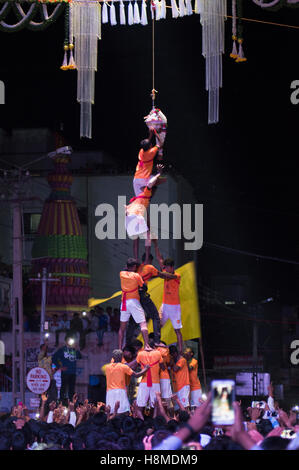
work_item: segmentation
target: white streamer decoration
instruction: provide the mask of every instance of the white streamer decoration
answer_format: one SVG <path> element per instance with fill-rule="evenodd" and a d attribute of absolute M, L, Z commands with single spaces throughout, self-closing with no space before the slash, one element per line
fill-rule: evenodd
<path fill-rule="evenodd" d="M 148 24 L 147 15 L 147 5 L 145 0 L 143 0 L 142 3 L 142 11 L 141 20 L 141 24 L 144 25 L 144 26 Z"/>
<path fill-rule="evenodd" d="M 117 25 L 116 14 L 114 2 L 113 0 L 110 5 L 110 23 L 112 26 Z"/>
<path fill-rule="evenodd" d="M 155 6 L 156 16 L 155 18 L 158 22 L 161 18 L 161 2 L 157 1 L 155 4 Z"/>
<path fill-rule="evenodd" d="M 191 0 L 186 0 L 186 14 L 188 15 L 192 15 L 193 13 Z"/>
<path fill-rule="evenodd" d="M 137 0 L 135 0 L 134 7 L 134 24 L 140 24 L 140 16 L 139 9 L 138 5 Z"/>
<path fill-rule="evenodd" d="M 129 1 L 128 10 L 128 24 L 130 25 L 134 24 L 134 20 L 133 7 L 131 1 Z"/>
<path fill-rule="evenodd" d="M 123 1 L 121 0 L 120 3 L 120 23 L 121 25 L 125 25 L 126 24 L 126 20 L 125 9 Z"/>
<path fill-rule="evenodd" d="M 172 16 L 173 18 L 177 18 L 179 15 L 178 6 L 177 8 L 176 0 L 171 0 Z"/>
<path fill-rule="evenodd" d="M 179 0 L 179 16 L 181 17 L 186 15 L 186 8 L 184 0 Z"/>
<path fill-rule="evenodd" d="M 206 90 L 208 90 L 209 96 L 208 119 L 208 124 L 217 123 L 219 120 L 219 88 L 222 87 L 222 55 L 224 52 L 224 28 L 227 11 L 227 0 L 201 0 L 202 45 L 202 53 L 206 60 Z"/>
<path fill-rule="evenodd" d="M 105 2 L 103 2 L 102 13 L 102 22 L 103 24 L 108 23 L 108 12 L 107 3 Z"/>
<path fill-rule="evenodd" d="M 94 103 L 95 81 L 95 73 L 97 69 L 98 47 L 98 40 L 101 35 L 101 10 L 99 2 L 95 0 L 80 0 L 82 1 L 73 0 L 72 11 L 73 34 L 75 41 L 75 60 L 78 72 L 77 91 L 77 100 L 80 104 L 80 137 L 92 138 L 92 104 Z"/>
<path fill-rule="evenodd" d="M 201 13 L 200 2 L 200 0 L 195 0 L 194 11 L 197 14 Z"/>
<path fill-rule="evenodd" d="M 165 0 L 161 0 L 161 17 L 162 19 L 166 19 L 166 2 Z"/>

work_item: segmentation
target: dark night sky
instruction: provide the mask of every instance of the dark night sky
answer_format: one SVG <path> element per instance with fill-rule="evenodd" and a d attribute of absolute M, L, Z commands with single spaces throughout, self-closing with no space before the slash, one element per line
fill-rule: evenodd
<path fill-rule="evenodd" d="M 169 125 L 165 155 L 176 171 L 184 175 L 193 186 L 199 201 L 204 203 L 204 239 L 208 242 L 271 256 L 298 260 L 298 195 L 297 146 L 299 107 L 290 103 L 290 83 L 299 78 L 298 30 L 253 23 L 244 23 L 244 48 L 248 61 L 237 65 L 229 56 L 231 49 L 231 19 L 226 20 L 226 53 L 224 57 L 224 85 L 221 95 L 220 123 L 212 126 L 207 125 L 207 94 L 204 89 L 205 62 L 201 54 L 201 28 L 198 15 L 174 20 L 168 11 L 168 19 L 156 23 L 156 88 L 159 92 L 157 104 L 167 116 Z M 134 168 L 139 141 L 144 135 L 143 117 L 151 109 L 151 27 L 104 25 L 99 48 L 99 65 L 96 77 L 96 100 L 93 117 L 93 141 L 79 140 L 79 107 L 76 103 L 76 73 L 59 71 L 63 55 L 63 17 L 43 33 L 24 31 L 14 34 L 0 33 L 0 79 L 6 83 L 6 105 L 1 107 L 0 127 L 54 127 L 63 120 L 66 134 L 74 148 L 103 150 L 122 161 L 124 167 Z M 296 268 L 291 265 L 266 261 L 256 262 L 255 258 L 224 254 L 206 246 L 200 253 L 201 273 L 248 273 L 254 277 L 256 285 L 254 295 L 257 300 L 280 290 L 286 301 L 295 302 Z M 265 12 L 247 0 L 243 16 L 281 23 L 299 25 L 299 9 L 284 8 L 277 12 Z"/>

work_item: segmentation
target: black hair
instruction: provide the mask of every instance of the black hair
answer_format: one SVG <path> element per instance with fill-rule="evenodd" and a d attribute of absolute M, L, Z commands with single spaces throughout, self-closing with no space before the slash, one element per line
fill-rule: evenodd
<path fill-rule="evenodd" d="M 132 440 L 127 436 L 121 436 L 117 441 L 117 445 L 119 445 L 122 450 L 130 450 L 132 447 Z"/>
<path fill-rule="evenodd" d="M 128 433 L 133 431 L 136 429 L 136 425 L 135 421 L 132 417 L 128 416 L 124 418 L 122 424 L 122 429 L 124 433 L 124 434 L 128 434 Z"/>
<path fill-rule="evenodd" d="M 145 252 L 142 256 L 142 262 L 145 262 L 146 258 L 146 254 Z M 148 259 L 152 261 L 153 259 L 153 255 L 151 253 L 148 255 Z"/>
<path fill-rule="evenodd" d="M 11 445 L 11 434 L 8 432 L 1 432 L 0 435 L 0 451 L 3 450 L 9 450 Z"/>
<path fill-rule="evenodd" d="M 206 450 L 244 450 L 240 445 L 236 443 L 229 437 L 225 435 L 221 436 L 213 437 L 210 441 L 203 449 Z"/>
<path fill-rule="evenodd" d="M 176 352 L 177 354 L 178 352 L 178 350 L 176 346 L 174 345 L 170 345 L 169 347 L 169 351 L 170 355 L 171 355 Z"/>
<path fill-rule="evenodd" d="M 102 439 L 102 435 L 98 432 L 93 430 L 89 432 L 87 432 L 85 440 L 86 445 L 86 449 L 92 450 L 97 449 L 97 445 L 100 440 Z"/>
<path fill-rule="evenodd" d="M 151 442 L 152 446 L 152 448 L 154 448 L 163 441 L 163 440 L 172 435 L 171 431 L 170 431 L 166 429 L 160 429 L 155 432 Z"/>
<path fill-rule="evenodd" d="M 93 423 L 97 426 L 101 427 L 105 425 L 107 422 L 107 416 L 105 412 L 103 411 L 101 411 L 92 416 L 91 421 Z"/>
<path fill-rule="evenodd" d="M 132 354 L 134 355 L 135 353 L 135 348 L 131 345 L 127 344 L 129 345 L 125 345 L 125 348 L 124 346 L 123 351 L 128 351 Z"/>
<path fill-rule="evenodd" d="M 178 413 L 179 422 L 181 423 L 185 423 L 189 420 L 190 416 L 188 412 L 184 410 L 179 410 Z"/>
<path fill-rule="evenodd" d="M 159 415 L 154 418 L 154 428 L 155 430 L 159 430 L 166 429 L 167 422 L 164 416 Z"/>
<path fill-rule="evenodd" d="M 271 436 L 266 438 L 265 438 L 259 446 L 262 450 L 286 450 L 287 447 L 291 440 L 283 438 L 279 436 Z"/>
<path fill-rule="evenodd" d="M 264 437 L 268 435 L 268 434 L 273 428 L 271 423 L 269 419 L 261 419 L 259 423 L 257 423 L 256 428 L 257 426 L 257 431 Z"/>
<path fill-rule="evenodd" d="M 140 143 L 140 147 L 145 151 L 149 150 L 152 146 L 151 140 L 149 139 L 143 139 Z"/>
<path fill-rule="evenodd" d="M 167 258 L 163 261 L 163 265 L 166 266 L 172 266 L 173 268 L 174 264 L 174 260 L 171 258 Z"/>
<path fill-rule="evenodd" d="M 127 260 L 127 264 L 126 262 L 128 268 L 134 266 L 134 265 L 138 265 L 138 261 L 134 258 L 128 258 Z"/>
<path fill-rule="evenodd" d="M 79 437 L 74 437 L 72 440 L 72 446 L 73 450 L 84 450 L 85 448 L 85 444 L 83 439 Z"/>
<path fill-rule="evenodd" d="M 143 344 L 140 340 L 136 339 L 132 344 L 135 349 L 138 347 L 140 348 L 144 345 Z"/>
<path fill-rule="evenodd" d="M 11 444 L 12 450 L 26 450 L 27 444 L 25 434 L 22 430 L 16 430 L 12 435 Z"/>
<path fill-rule="evenodd" d="M 109 440 L 102 440 L 98 441 L 97 445 L 95 449 L 98 450 L 122 450 L 122 448 L 117 444 L 113 442 L 107 441 Z"/>
<path fill-rule="evenodd" d="M 178 422 L 174 419 L 170 419 L 167 423 L 167 427 L 166 425 L 167 430 L 168 430 L 173 433 L 177 431 L 179 427 L 179 426 Z"/>

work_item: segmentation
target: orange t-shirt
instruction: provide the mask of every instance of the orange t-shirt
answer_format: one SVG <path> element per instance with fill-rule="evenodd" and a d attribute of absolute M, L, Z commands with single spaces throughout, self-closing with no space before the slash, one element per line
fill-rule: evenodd
<path fill-rule="evenodd" d="M 164 364 L 166 368 L 165 369 L 165 370 L 160 369 L 160 380 L 163 379 L 170 379 L 170 378 L 167 366 L 168 366 L 170 362 L 170 358 L 169 349 L 167 348 L 161 347 L 157 347 L 158 351 L 160 352 L 163 359 Z"/>
<path fill-rule="evenodd" d="M 145 152 L 142 148 L 139 152 L 138 159 L 139 161 L 136 167 L 135 176 L 134 174 L 134 179 L 145 179 L 150 177 L 152 172 L 153 164 L 153 162 L 159 147 L 155 146 L 146 151 Z"/>
<path fill-rule="evenodd" d="M 177 372 L 173 371 L 174 375 L 175 387 L 175 391 L 177 392 L 181 390 L 184 386 L 189 385 L 190 385 L 189 374 L 188 365 L 186 359 L 182 356 L 176 363 L 176 365 L 180 367 L 182 369 L 178 371 Z"/>
<path fill-rule="evenodd" d="M 191 391 L 201 389 L 201 384 L 197 374 L 198 374 L 198 361 L 194 358 L 193 357 L 189 364 L 192 368 L 192 370 L 189 370 L 190 388 Z"/>
<path fill-rule="evenodd" d="M 177 275 L 177 279 L 165 280 L 164 281 L 163 302 L 163 304 L 172 305 L 179 305 L 180 303 L 179 292 L 179 288 L 181 279 L 181 275 L 176 272 L 173 273 Z"/>
<path fill-rule="evenodd" d="M 129 215 L 139 215 L 144 216 L 146 210 L 149 205 L 150 201 L 150 198 L 152 194 L 152 190 L 146 187 L 143 192 L 140 193 L 133 202 L 130 203 L 126 208 L 126 214 Z"/>
<path fill-rule="evenodd" d="M 125 381 L 126 387 L 128 387 L 130 383 L 131 379 L 130 375 L 126 375 L 125 377 Z M 121 363 L 127 365 L 125 358 L 123 356 Z M 110 363 L 114 363 L 114 358 L 112 358 L 110 362 Z"/>
<path fill-rule="evenodd" d="M 126 296 L 126 300 L 133 299 L 141 300 L 140 299 L 138 289 L 139 285 L 141 287 L 144 283 L 144 282 L 139 274 L 134 272 L 126 271 L 121 271 L 120 273 L 121 287 L 122 291 L 123 291 L 127 292 Z M 123 292 L 122 294 L 122 299 L 123 297 Z"/>
<path fill-rule="evenodd" d="M 144 282 L 147 284 L 147 283 L 152 277 L 156 277 L 158 275 L 158 271 L 153 265 L 147 264 L 142 263 L 139 267 L 137 271 L 141 276 Z"/>
<path fill-rule="evenodd" d="M 125 364 L 121 363 L 113 363 L 107 364 L 105 372 L 106 372 L 107 390 L 118 389 L 126 389 L 126 377 L 132 375 L 133 371 L 130 367 Z"/>
<path fill-rule="evenodd" d="M 140 364 L 142 368 L 146 365 L 148 364 L 150 365 L 155 364 L 150 368 L 152 379 L 152 383 L 159 383 L 160 381 L 160 368 L 159 364 L 163 362 L 163 360 L 161 354 L 158 350 L 155 350 L 151 351 L 139 351 L 139 352 L 136 359 L 138 364 Z M 147 372 L 143 377 L 141 381 L 146 383 L 147 381 Z"/>

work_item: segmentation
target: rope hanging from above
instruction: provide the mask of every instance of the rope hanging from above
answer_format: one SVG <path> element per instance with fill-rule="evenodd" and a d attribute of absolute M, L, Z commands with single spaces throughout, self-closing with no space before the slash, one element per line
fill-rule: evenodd
<path fill-rule="evenodd" d="M 157 90 L 155 88 L 155 23 L 156 9 L 159 8 L 158 2 L 152 1 L 152 58 L 152 89 L 151 93 L 152 103 L 152 109 L 148 115 L 144 117 L 145 123 L 149 129 L 152 126 L 159 135 L 159 139 L 156 135 L 156 144 L 160 147 L 158 152 L 159 156 L 163 156 L 163 148 L 166 136 L 167 123 L 167 119 L 165 115 L 155 106 L 155 102 Z"/>

